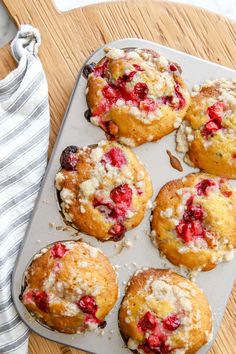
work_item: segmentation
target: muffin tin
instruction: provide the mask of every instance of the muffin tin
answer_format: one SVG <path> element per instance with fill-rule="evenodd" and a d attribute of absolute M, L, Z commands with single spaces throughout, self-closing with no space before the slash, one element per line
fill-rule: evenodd
<path fill-rule="evenodd" d="M 59 211 L 54 185 L 54 179 L 59 167 L 59 160 L 61 152 L 67 145 L 75 145 L 82 146 L 96 143 L 106 138 L 104 133 L 98 128 L 87 122 L 83 115 L 87 108 L 85 93 L 87 80 L 83 76 L 81 70 L 51 157 L 38 199 L 13 273 L 12 284 L 12 295 L 15 306 L 22 319 L 31 330 L 48 339 L 92 353 L 101 354 L 127 354 L 131 352 L 126 348 L 119 332 L 117 318 L 119 305 L 124 293 L 125 286 L 130 276 L 140 267 L 168 268 L 183 272 L 170 264 L 167 260 L 161 259 L 157 250 L 152 244 L 149 237 L 150 229 L 150 209 L 141 224 L 133 230 L 127 232 L 125 238 L 117 243 L 110 241 L 103 243 L 99 242 L 95 238 L 78 232 L 65 224 Z M 120 290 L 120 296 L 115 307 L 107 317 L 107 326 L 98 333 L 92 333 L 69 335 L 53 331 L 35 320 L 28 312 L 19 300 L 25 271 L 34 256 L 41 249 L 58 240 L 80 239 L 96 247 L 99 247 L 109 258 L 113 265 L 117 268 Z M 183 70 L 183 77 L 191 90 L 192 85 L 199 84 L 208 79 L 225 77 L 236 79 L 236 71 L 227 68 L 145 40 L 133 39 L 124 39 L 112 42 L 97 50 L 88 60 L 85 64 L 99 61 L 104 55 L 103 49 L 107 47 L 128 48 L 144 48 L 153 49 L 170 59 L 180 64 Z M 150 174 L 153 183 L 154 191 L 153 200 L 160 189 L 168 180 L 179 178 L 197 170 L 190 167 L 183 162 L 182 156 L 175 151 L 175 132 L 154 143 L 148 143 L 134 149 L 135 152 L 146 166 Z M 236 258 L 229 263 L 220 264 L 216 269 L 209 272 L 196 274 L 196 283 L 204 290 L 212 308 L 214 324 L 213 338 L 216 336 L 233 283 L 236 271 Z M 179 157 L 183 168 L 183 173 L 171 168 L 166 150 L 170 150 L 174 155 Z M 212 342 L 200 350 L 199 354 L 207 353 Z M 236 185 L 236 181 L 232 181 L 232 186 Z"/>

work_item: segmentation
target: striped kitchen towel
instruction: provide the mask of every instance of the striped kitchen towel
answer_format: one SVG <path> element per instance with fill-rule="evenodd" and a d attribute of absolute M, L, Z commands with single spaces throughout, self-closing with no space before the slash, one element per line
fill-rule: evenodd
<path fill-rule="evenodd" d="M 49 121 L 48 90 L 45 75 L 40 61 L 37 54 L 40 43 L 40 35 L 38 30 L 28 25 L 22 25 L 11 45 L 12 54 L 19 66 L 0 82 L 0 352 L 7 353 L 24 354 L 28 352 L 27 346 L 28 330 L 18 316 L 11 300 L 11 276 L 15 261 L 30 218 L 46 166 L 47 158 L 49 131 Z"/>

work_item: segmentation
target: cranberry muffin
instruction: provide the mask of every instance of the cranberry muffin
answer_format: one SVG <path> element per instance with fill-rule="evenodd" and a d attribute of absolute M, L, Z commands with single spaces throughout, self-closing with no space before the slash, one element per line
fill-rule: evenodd
<path fill-rule="evenodd" d="M 108 259 L 100 250 L 80 241 L 67 241 L 65 242 L 58 242 L 36 255 L 26 272 L 25 283 L 25 288 L 21 296 L 21 300 L 28 310 L 39 320 L 54 330 L 66 333 L 78 333 L 90 330 L 105 326 L 105 318 L 114 306 L 118 296 L 118 288 L 116 274 Z"/>
<path fill-rule="evenodd" d="M 185 118 L 178 131 L 177 138 L 177 150 L 186 154 L 185 161 L 191 165 L 199 168 L 209 173 L 228 178 L 236 178 L 236 80 L 216 79 L 218 80 L 208 81 L 199 87 L 195 87 L 192 96 L 192 100 Z"/>
<path fill-rule="evenodd" d="M 149 201 L 152 195 L 152 186 L 150 178 L 146 170 L 135 154 L 128 148 L 121 145 L 115 142 L 103 141 L 97 145 L 80 148 L 73 146 L 68 147 L 62 152 L 61 159 L 61 170 L 56 176 L 56 187 L 59 193 L 60 206 L 65 219 L 69 222 L 76 228 L 103 241 L 108 240 L 112 240 L 116 241 L 122 238 L 126 230 L 130 230 L 136 226 L 142 221 L 146 208 L 150 205 Z"/>
<path fill-rule="evenodd" d="M 165 255 L 169 261 L 178 266 L 182 265 L 192 270 L 200 270 L 207 271 L 213 269 L 218 263 L 231 260 L 233 256 L 236 245 L 236 194 L 232 187 L 228 184 L 226 179 L 220 178 L 202 173 L 195 173 L 181 179 L 171 181 L 164 185 L 157 196 L 153 213 L 151 226 L 152 230 L 151 234 L 154 239 L 154 242 L 159 249 L 161 253 Z"/>
<path fill-rule="evenodd" d="M 129 349 L 136 353 L 147 354 L 164 354 L 171 353 L 175 354 L 182 353 L 191 354 L 196 352 L 211 339 L 212 327 L 212 319 L 210 307 L 206 298 L 203 292 L 196 284 L 172 271 L 149 268 L 144 270 L 139 270 L 131 279 L 120 307 L 119 316 L 119 324 L 121 333 Z"/>
<path fill-rule="evenodd" d="M 111 138 L 115 139 L 121 143 L 132 147 L 137 146 L 150 141 L 155 141 L 170 133 L 178 127 L 188 107 L 190 98 L 187 87 L 181 76 L 181 68 L 176 64 L 168 60 L 163 56 L 152 50 L 142 49 L 119 49 L 113 48 L 106 50 L 106 55 L 98 64 L 87 66 L 88 79 L 87 92 L 87 100 L 90 111 L 86 115 L 92 123 L 101 127 Z"/>

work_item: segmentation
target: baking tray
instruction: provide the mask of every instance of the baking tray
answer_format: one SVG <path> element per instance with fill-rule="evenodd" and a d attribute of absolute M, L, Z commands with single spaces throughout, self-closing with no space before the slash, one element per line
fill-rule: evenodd
<path fill-rule="evenodd" d="M 89 352 L 99 354 L 127 354 L 131 352 L 126 348 L 119 332 L 117 319 L 119 305 L 123 295 L 125 286 L 130 276 L 140 267 L 170 268 L 178 271 L 178 268 L 174 267 L 166 260 L 161 259 L 157 250 L 152 244 L 148 235 L 150 231 L 150 210 L 139 226 L 126 233 L 126 239 L 131 240 L 132 246 L 128 248 L 124 247 L 120 253 L 124 240 L 117 243 L 111 241 L 102 243 L 91 237 L 81 233 L 76 235 L 74 229 L 67 229 L 59 212 L 54 185 L 54 178 L 59 168 L 59 158 L 62 150 L 69 145 L 75 145 L 82 146 L 96 143 L 105 138 L 104 132 L 86 121 L 83 114 L 87 108 L 85 93 L 87 81 L 80 71 L 76 85 L 51 157 L 38 199 L 13 273 L 12 284 L 12 293 L 14 304 L 22 319 L 31 330 L 48 339 Z M 113 265 L 117 267 L 119 278 L 120 296 L 115 307 L 106 319 L 108 324 L 99 334 L 93 333 L 70 335 L 53 331 L 39 323 L 32 317 L 19 300 L 24 273 L 34 254 L 51 243 L 61 240 L 78 239 L 82 239 L 92 245 L 101 249 L 110 259 Z M 126 48 L 131 47 L 146 48 L 156 50 L 171 60 L 180 64 L 183 70 L 183 77 L 191 90 L 192 85 L 199 84 L 208 79 L 217 78 L 236 78 L 236 71 L 186 54 L 158 44 L 153 42 L 137 39 L 124 39 L 111 42 L 100 48 L 84 63 L 97 62 L 104 56 L 103 48 L 108 47 Z M 154 191 L 153 199 L 155 198 L 160 188 L 169 180 L 182 177 L 197 170 L 190 167 L 182 161 L 182 165 L 185 170 L 181 173 L 173 169 L 170 165 L 166 149 L 178 156 L 175 150 L 175 132 L 154 143 L 148 143 L 134 149 L 149 171 L 153 183 Z M 210 272 L 200 273 L 196 276 L 196 282 L 204 291 L 212 307 L 214 322 L 214 328 L 213 339 L 216 336 L 230 292 L 232 288 L 236 271 L 236 257 L 232 262 L 222 264 Z M 199 354 L 207 353 L 212 343 L 199 350 Z M 233 186 L 236 182 L 232 181 Z"/>

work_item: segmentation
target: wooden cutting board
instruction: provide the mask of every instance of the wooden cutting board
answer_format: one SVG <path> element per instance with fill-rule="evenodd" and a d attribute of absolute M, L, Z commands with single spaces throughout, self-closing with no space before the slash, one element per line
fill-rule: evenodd
<path fill-rule="evenodd" d="M 105 43 L 117 39 L 127 37 L 135 37 L 147 39 L 214 62 L 236 69 L 236 23 L 225 18 L 201 9 L 186 5 L 170 3 L 165 1 L 145 1 L 133 0 L 116 3 L 109 3 L 78 9 L 65 13 L 60 13 L 55 9 L 52 0 L 2 0 L 9 12 L 17 24 L 28 23 L 37 27 L 41 32 L 43 43 L 40 49 L 40 56 L 48 79 L 51 113 L 50 153 L 54 143 L 80 67 L 87 57 L 96 49 Z M 236 286 L 228 303 L 222 324 L 216 340 L 209 354 L 236 354 L 236 330 L 235 326 L 236 316 Z M 83 352 L 50 342 L 34 334 L 30 338 L 30 354 L 78 354 Z M 0 80 L 16 65 L 10 54 L 9 46 L 0 49 Z"/>

